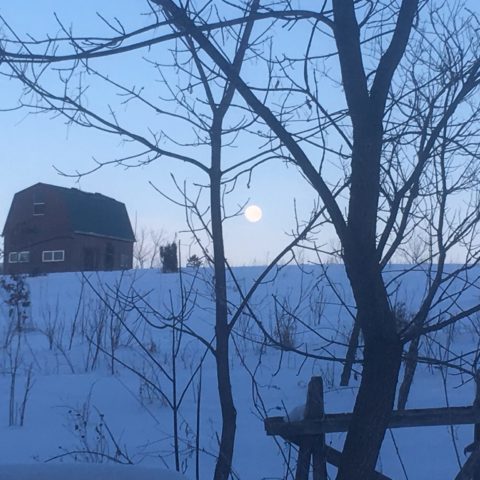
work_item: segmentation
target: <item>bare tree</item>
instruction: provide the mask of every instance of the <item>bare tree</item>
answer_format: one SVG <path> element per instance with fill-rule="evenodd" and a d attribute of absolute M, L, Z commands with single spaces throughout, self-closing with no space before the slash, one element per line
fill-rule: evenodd
<path fill-rule="evenodd" d="M 163 230 L 157 231 L 143 227 L 135 234 L 136 241 L 134 245 L 133 255 L 134 265 L 135 268 L 158 268 L 161 266 L 160 253 L 160 247 L 165 241 L 165 233 Z"/>
<path fill-rule="evenodd" d="M 68 123 L 94 128 L 121 136 L 133 141 L 142 148 L 140 153 L 96 164 L 87 174 L 110 163 L 129 167 L 146 164 L 163 157 L 179 160 L 195 168 L 207 178 L 207 183 L 198 187 L 198 194 L 191 199 L 186 186 L 179 186 L 176 176 L 172 176 L 181 200 L 169 198 L 185 209 L 189 226 L 194 238 L 213 269 L 213 297 L 215 305 L 215 328 L 214 341 L 201 339 L 216 361 L 218 391 L 222 420 L 218 455 L 214 478 L 227 480 L 231 474 L 236 432 L 236 413 L 230 377 L 230 339 L 233 328 L 254 290 L 275 264 L 269 266 L 246 294 L 237 309 L 229 301 L 227 289 L 227 261 L 224 242 L 224 221 L 242 209 L 238 205 L 232 215 L 227 212 L 225 198 L 235 185 L 241 175 L 250 174 L 252 169 L 271 155 L 271 148 L 265 148 L 251 156 L 245 155 L 241 160 L 226 163 L 223 153 L 225 146 L 231 147 L 240 133 L 254 123 L 254 115 L 242 113 L 240 118 L 225 119 L 233 107 L 242 112 L 243 108 L 232 104 L 236 92 L 234 84 L 224 77 L 219 68 L 213 69 L 205 65 L 200 52 L 189 36 L 179 36 L 172 50 L 173 60 L 171 64 L 155 62 L 152 66 L 164 85 L 164 102 L 168 108 L 153 103 L 144 92 L 133 87 L 125 87 L 90 64 L 87 59 L 73 58 L 74 64 L 66 68 L 73 75 L 61 80 L 65 89 L 59 94 L 49 85 L 44 84 L 33 60 L 30 72 L 26 72 L 14 61 L 8 63 L 17 78 L 22 80 L 29 93 L 37 96 L 35 103 L 23 104 L 45 112 L 55 112 L 67 118 Z M 76 96 L 69 96 L 74 88 L 73 73 L 78 70 L 88 72 L 127 98 L 127 102 L 136 102 L 166 117 L 169 121 L 182 123 L 193 129 L 194 136 L 190 143 L 183 137 L 171 139 L 171 151 L 160 147 L 160 138 L 171 134 L 166 131 L 158 134 L 145 125 L 146 135 L 140 135 L 131 127 L 124 126 L 116 112 L 109 106 L 110 115 L 103 115 L 85 106 L 83 92 Z M 256 43 L 251 37 L 253 21 L 245 23 L 235 35 L 236 42 L 232 61 L 238 73 L 244 64 L 245 55 Z M 149 247 L 146 232 L 141 230 L 135 259 L 140 266 L 145 266 L 147 261 L 155 258 L 156 236 Z M 169 68 L 182 71 L 185 84 L 173 89 L 164 72 Z M 203 149 L 205 157 L 179 153 L 192 146 Z M 290 242 L 277 258 L 281 258 L 299 241 L 301 237 Z M 252 6 L 245 6 L 245 13 L 258 7 L 258 1 Z M 201 196 L 205 190 L 208 197 L 204 208 Z M 29 42 L 19 42 L 24 48 L 30 49 Z M 73 44 L 78 41 L 65 31 Z M 198 108 L 192 108 L 192 102 L 198 102 Z M 209 242 L 213 251 L 207 251 Z"/>
<path fill-rule="evenodd" d="M 272 157 L 292 163 L 323 202 L 316 226 L 330 224 L 337 237 L 356 305 L 355 320 L 364 338 L 362 377 L 337 476 L 339 480 L 371 477 L 393 408 L 404 346 L 479 311 L 479 304 L 459 312 L 457 306 L 465 288 L 477 280 L 474 268 L 478 263 L 479 177 L 476 165 L 480 156 L 478 91 L 480 72 L 478 17 L 457 2 L 360 0 L 330 0 L 313 9 L 294 8 L 288 0 L 263 5 L 259 0 L 245 1 L 239 6 L 212 1 L 183 3 L 172 0 L 151 0 L 153 22 L 142 29 L 128 31 L 108 25 L 117 31 L 101 38 L 74 37 L 66 28 L 57 40 L 22 40 L 14 36 L 3 41 L 2 56 L 7 73 L 20 79 L 35 98 L 32 107 L 62 114 L 71 122 L 94 127 L 135 140 L 144 149 L 115 162 L 127 163 L 170 157 L 197 167 L 209 178 L 211 229 L 214 250 L 218 381 L 224 422 L 216 479 L 228 479 L 234 447 L 235 413 L 228 369 L 228 341 L 230 329 L 226 297 L 222 196 L 226 173 L 234 180 L 242 172 L 250 172 L 254 165 Z M 173 100 L 190 104 L 188 121 L 198 121 L 209 109 L 207 137 L 189 146 L 209 145 L 210 162 L 207 166 L 184 151 L 166 150 L 161 142 L 166 132 L 141 135 L 121 125 L 115 113 L 104 117 L 88 109 L 81 100 L 82 84 L 74 91 L 71 78 L 59 77 L 66 89 L 56 94 L 41 82 L 45 69 L 58 62 L 70 63 L 70 69 L 81 68 L 172 121 L 186 120 L 173 109 L 155 107 L 140 89 L 123 87 L 92 67 L 93 60 L 145 48 L 169 46 L 181 41 L 190 61 L 176 63 L 177 69 L 190 80 Z M 416 267 L 425 275 L 425 289 L 408 324 L 399 327 L 395 312 L 394 293 L 405 272 L 395 275 L 388 272 L 388 265 L 420 243 L 426 245 L 415 254 Z M 250 136 L 254 145 L 262 145 L 262 155 L 253 155 L 236 165 L 235 173 L 222 165 L 222 142 L 225 117 L 234 104 L 248 119 L 237 113 L 239 121 L 233 133 Z M 200 84 L 208 100 L 199 101 L 188 96 Z M 452 255 L 462 259 L 456 267 L 447 265 Z M 206 124 L 195 124 L 204 132 Z M 190 75 L 194 66 L 197 77 Z"/>
<path fill-rule="evenodd" d="M 479 305 L 432 325 L 429 315 L 443 284 L 478 261 L 472 238 L 478 218 L 478 201 L 475 197 L 458 216 L 448 215 L 448 203 L 458 192 L 478 191 L 478 176 L 471 165 L 478 157 L 477 127 L 478 107 L 472 96 L 480 81 L 480 59 L 464 38 L 478 46 L 478 33 L 469 27 L 449 24 L 445 16 L 434 9 L 426 25 L 421 25 L 424 2 L 405 0 L 398 5 L 376 2 L 332 1 L 332 9 L 320 11 L 312 27 L 307 49 L 301 59 L 290 58 L 273 63 L 289 81 L 288 92 L 297 91 L 305 96 L 308 108 L 316 108 L 321 115 L 315 118 L 323 127 L 331 125 L 343 139 L 349 154 L 338 151 L 348 174 L 348 200 L 343 208 L 326 180 L 326 170 L 315 166 L 307 150 L 308 140 L 301 142 L 299 136 L 307 131 L 293 133 L 284 119 L 286 109 L 277 112 L 258 97 L 256 91 L 233 68 L 223 53 L 199 26 L 191 11 L 168 0 L 155 0 L 179 32 L 187 32 L 233 83 L 248 106 L 262 118 L 322 199 L 342 246 L 344 263 L 357 306 L 356 320 L 361 327 L 365 341 L 362 379 L 338 474 L 338 479 L 368 478 L 372 475 L 393 406 L 404 344 L 426 330 L 437 329 L 477 310 Z M 399 331 L 389 293 L 382 271 L 399 247 L 407 242 L 418 231 L 425 232 L 431 247 L 428 255 L 437 263 L 426 294 L 408 332 Z M 329 118 L 320 100 L 320 88 L 315 76 L 308 68 L 314 61 L 313 43 L 321 31 L 317 24 L 328 27 L 334 39 L 346 105 L 345 119 Z M 445 271 L 446 254 L 460 240 L 469 244 L 465 256 L 468 264 L 453 272 Z M 301 86 L 291 68 L 291 64 L 305 67 Z M 446 47 L 438 49 L 432 42 L 446 40 Z M 429 30 L 433 25 L 434 39 Z"/>

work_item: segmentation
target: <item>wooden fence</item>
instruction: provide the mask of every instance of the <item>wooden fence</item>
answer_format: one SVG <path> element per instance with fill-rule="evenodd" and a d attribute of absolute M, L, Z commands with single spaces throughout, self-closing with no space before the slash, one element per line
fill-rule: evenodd
<path fill-rule="evenodd" d="M 325 414 L 324 406 L 323 382 L 321 377 L 312 377 L 309 383 L 304 418 L 300 421 L 289 421 L 282 417 L 270 417 L 265 419 L 265 428 L 268 435 L 277 435 L 289 442 L 296 444 L 299 448 L 295 480 L 307 480 L 312 462 L 313 480 L 327 480 L 326 463 L 339 467 L 341 452 L 327 445 L 325 441 L 325 435 L 329 433 L 347 431 L 352 417 L 352 413 Z M 477 386 L 475 398 L 472 406 L 419 409 L 409 409 L 397 411 L 393 411 L 389 424 L 389 428 L 402 428 L 428 426 L 440 426 L 469 424 L 474 425 L 473 443 L 464 450 L 470 454 L 455 480 L 480 480 L 480 377 L 477 373 Z M 374 480 L 390 480 L 388 476 L 375 472 Z"/>

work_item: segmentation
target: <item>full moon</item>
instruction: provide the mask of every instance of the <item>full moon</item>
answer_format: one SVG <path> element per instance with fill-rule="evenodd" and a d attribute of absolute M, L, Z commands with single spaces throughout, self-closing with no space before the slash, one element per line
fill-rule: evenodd
<path fill-rule="evenodd" d="M 250 205 L 244 210 L 244 215 L 247 220 L 252 223 L 258 222 L 262 217 L 262 211 L 260 207 L 256 205 Z"/>

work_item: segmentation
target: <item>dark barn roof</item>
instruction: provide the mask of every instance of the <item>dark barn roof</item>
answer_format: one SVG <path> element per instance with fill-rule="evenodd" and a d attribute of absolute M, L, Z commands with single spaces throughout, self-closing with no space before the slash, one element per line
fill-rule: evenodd
<path fill-rule="evenodd" d="M 76 233 L 90 234 L 131 241 L 135 240 L 133 231 L 128 216 L 125 205 L 123 203 L 98 193 L 87 193 L 74 188 L 66 189 L 68 188 L 56 187 L 61 190 L 61 194 L 64 196 L 70 219 L 72 231 Z"/>
<path fill-rule="evenodd" d="M 16 196 L 30 190 L 34 191 L 41 190 L 47 190 L 55 192 L 61 198 L 57 199 L 66 206 L 69 228 L 72 233 L 93 235 L 132 242 L 136 241 L 134 235 L 125 205 L 125 204 L 116 200 L 98 193 L 90 193 L 79 190 L 75 188 L 68 188 L 42 183 L 38 183 L 16 194 Z M 12 213 L 12 209 L 10 209 L 3 233 L 5 236 L 5 229 L 11 218 Z"/>

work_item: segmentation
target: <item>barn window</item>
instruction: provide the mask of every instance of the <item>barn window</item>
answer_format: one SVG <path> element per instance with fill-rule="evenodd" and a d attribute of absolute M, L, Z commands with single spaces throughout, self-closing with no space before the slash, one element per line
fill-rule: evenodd
<path fill-rule="evenodd" d="M 57 250 L 53 251 L 43 251 L 42 254 L 42 262 L 60 262 L 65 260 L 65 251 L 63 250 Z"/>
<path fill-rule="evenodd" d="M 43 202 L 34 202 L 33 205 L 33 215 L 44 215 L 45 213 L 45 203 Z"/>
<path fill-rule="evenodd" d="M 17 263 L 18 261 L 18 252 L 10 252 L 8 257 L 9 263 Z"/>
<path fill-rule="evenodd" d="M 28 263 L 30 260 L 30 252 L 28 251 L 21 251 L 23 252 L 18 252 L 18 262 L 21 263 Z"/>
<path fill-rule="evenodd" d="M 128 269 L 129 267 L 129 256 L 125 254 L 122 253 L 120 256 L 120 268 L 123 269 Z"/>

